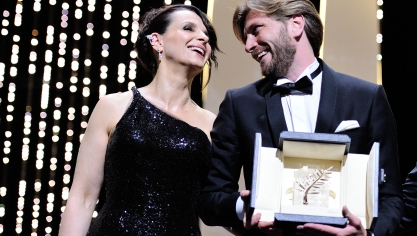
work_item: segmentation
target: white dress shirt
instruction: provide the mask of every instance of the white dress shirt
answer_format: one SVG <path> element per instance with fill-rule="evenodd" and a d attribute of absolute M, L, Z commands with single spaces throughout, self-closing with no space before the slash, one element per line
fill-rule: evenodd
<path fill-rule="evenodd" d="M 282 96 L 281 100 L 288 131 L 303 132 L 313 133 L 315 129 L 316 124 L 321 91 L 322 73 L 320 72 L 315 78 L 311 78 L 311 74 L 320 66 L 319 62 L 316 60 L 302 72 L 296 81 L 297 81 L 306 75 L 312 82 L 313 86 L 313 94 L 290 95 Z M 286 83 L 295 83 L 285 78 L 279 79 L 276 84 L 279 85 Z"/>
<path fill-rule="evenodd" d="M 303 71 L 297 79 L 297 81 L 306 75 L 313 83 L 313 94 L 287 95 L 281 97 L 282 106 L 288 131 L 305 132 L 313 133 L 315 129 L 317 119 L 319 102 L 320 100 L 322 76 L 322 71 L 315 78 L 311 78 L 311 75 L 320 65 L 317 59 Z M 240 196 L 236 203 L 236 211 L 240 220 L 243 220 L 244 214 L 244 203 Z M 281 78 L 277 80 L 276 86 L 287 83 L 295 83 L 285 78 Z"/>

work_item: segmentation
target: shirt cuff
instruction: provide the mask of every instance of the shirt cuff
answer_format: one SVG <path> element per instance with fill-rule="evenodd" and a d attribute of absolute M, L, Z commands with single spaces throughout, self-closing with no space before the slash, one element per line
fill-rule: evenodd
<path fill-rule="evenodd" d="M 239 197 L 236 202 L 236 213 L 238 218 L 243 221 L 244 215 L 244 201 L 240 198 L 242 197 Z"/>

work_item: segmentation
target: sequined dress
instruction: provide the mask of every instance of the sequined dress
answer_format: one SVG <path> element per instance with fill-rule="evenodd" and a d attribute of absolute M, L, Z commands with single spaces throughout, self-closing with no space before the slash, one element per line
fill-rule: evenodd
<path fill-rule="evenodd" d="M 201 235 L 196 210 L 197 201 L 209 167 L 211 152 L 211 143 L 203 131 L 165 113 L 150 103 L 142 97 L 137 89 L 133 86 L 132 90 L 134 94 L 132 102 L 118 123 L 109 141 L 106 152 L 104 176 L 106 196 L 106 200 L 96 219 L 93 220 L 87 235 L 92 236 L 117 235 Z"/>

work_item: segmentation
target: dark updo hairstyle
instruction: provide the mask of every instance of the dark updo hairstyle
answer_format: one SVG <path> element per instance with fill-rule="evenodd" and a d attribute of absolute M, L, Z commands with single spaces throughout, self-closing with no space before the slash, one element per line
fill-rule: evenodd
<path fill-rule="evenodd" d="M 211 71 L 211 66 L 214 61 L 216 69 L 218 65 L 217 58 L 215 55 L 215 51 L 220 51 L 217 44 L 217 37 L 214 29 L 211 23 L 203 12 L 194 6 L 190 5 L 177 4 L 175 5 L 164 6 L 156 9 L 152 9 L 145 13 L 141 19 L 138 37 L 135 46 L 138 56 L 139 66 L 152 75 L 152 77 L 155 76 L 158 66 L 158 60 L 149 39 L 145 36 L 155 33 L 162 35 L 164 34 L 171 23 L 172 23 L 171 14 L 177 11 L 186 10 L 193 12 L 200 17 L 208 33 L 209 42 L 208 42 L 212 49 L 210 56 L 208 60 L 209 66 L 209 75 L 207 83 L 210 79 Z"/>

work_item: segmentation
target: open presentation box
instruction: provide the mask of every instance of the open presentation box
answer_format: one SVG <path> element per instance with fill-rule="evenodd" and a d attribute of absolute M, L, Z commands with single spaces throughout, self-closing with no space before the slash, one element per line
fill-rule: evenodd
<path fill-rule="evenodd" d="M 352 214 L 360 218 L 364 228 L 372 230 L 378 216 L 379 152 L 379 143 L 374 143 L 369 155 L 349 153 L 350 139 L 347 135 L 339 134 L 307 133 L 291 132 L 285 131 L 280 134 L 279 148 L 262 147 L 262 138 L 260 133 L 256 133 L 254 152 L 254 163 L 250 205 L 254 214 L 261 213 L 261 221 L 274 221 L 283 227 L 292 227 L 306 223 L 318 223 L 341 227 L 347 226 L 347 219 L 342 216 L 342 207 L 346 205 Z M 314 179 L 319 174 L 323 174 L 321 178 Z M 324 187 L 316 184 L 323 181 Z M 305 184 L 301 188 L 300 181 Z M 310 182 L 306 178 L 313 178 Z M 305 195 L 305 189 L 309 189 Z"/>

